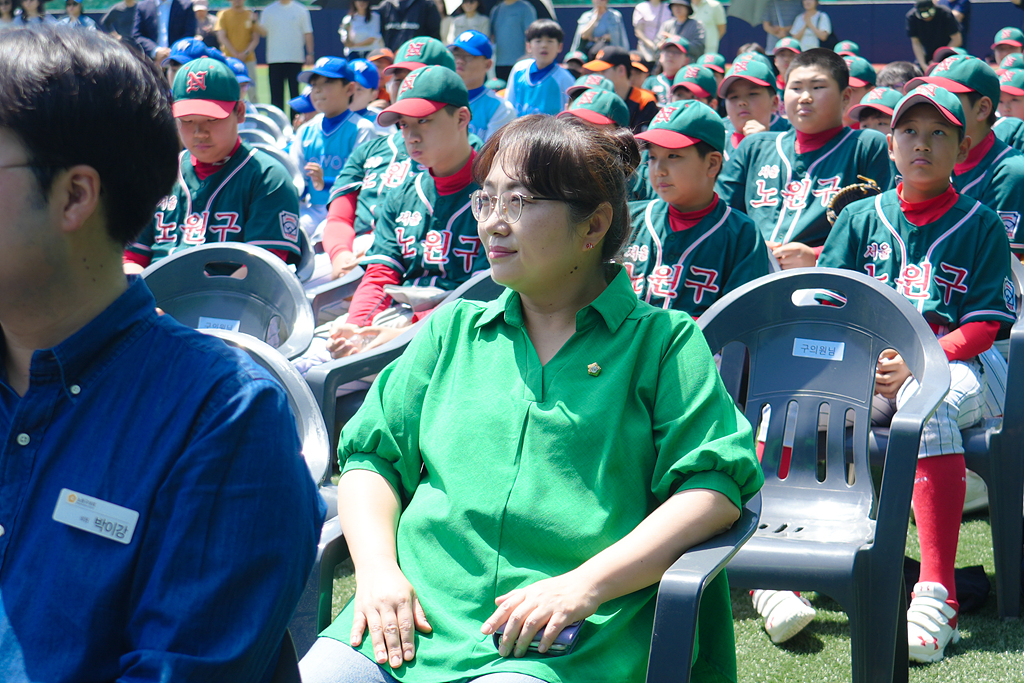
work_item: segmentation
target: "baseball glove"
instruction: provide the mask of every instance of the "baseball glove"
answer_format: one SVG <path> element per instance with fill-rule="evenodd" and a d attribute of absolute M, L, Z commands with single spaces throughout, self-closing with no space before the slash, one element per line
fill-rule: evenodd
<path fill-rule="evenodd" d="M 872 179 L 857 175 L 862 182 L 850 185 L 843 188 L 833 197 L 828 206 L 826 215 L 830 225 L 834 224 L 837 217 L 844 207 L 853 202 L 880 194 L 882 191 Z"/>

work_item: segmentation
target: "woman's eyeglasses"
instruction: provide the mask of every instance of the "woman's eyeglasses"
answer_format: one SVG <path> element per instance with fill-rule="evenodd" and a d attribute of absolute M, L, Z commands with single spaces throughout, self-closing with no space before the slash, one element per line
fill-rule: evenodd
<path fill-rule="evenodd" d="M 486 221 L 497 208 L 498 217 L 509 223 L 517 222 L 522 214 L 524 203 L 538 201 L 563 201 L 558 198 L 524 195 L 518 192 L 509 191 L 496 195 L 490 195 L 482 190 L 477 190 L 471 194 L 471 210 L 474 217 L 477 221 Z"/>

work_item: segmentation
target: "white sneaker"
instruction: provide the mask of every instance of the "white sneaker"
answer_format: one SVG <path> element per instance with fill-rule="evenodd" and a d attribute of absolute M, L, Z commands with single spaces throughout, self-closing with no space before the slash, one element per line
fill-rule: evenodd
<path fill-rule="evenodd" d="M 816 612 L 807 600 L 791 591 L 755 590 L 752 596 L 753 604 L 757 612 L 765 619 L 764 626 L 773 643 L 778 644 L 784 642 L 797 634 L 809 624 L 814 619 Z"/>
<path fill-rule="evenodd" d="M 963 513 L 965 514 L 977 512 L 986 509 L 989 503 L 987 486 L 984 480 L 976 473 L 970 470 L 966 470 L 966 483 L 965 500 L 963 508 Z"/>
<path fill-rule="evenodd" d="M 960 639 L 959 630 L 949 625 L 949 620 L 956 616 L 956 611 L 945 602 L 948 597 L 948 592 L 941 584 L 933 582 L 919 582 L 914 586 L 912 602 L 907 612 L 909 655 L 911 661 L 926 663 L 937 662 L 943 659 L 946 646 L 950 643 L 957 643 Z"/>

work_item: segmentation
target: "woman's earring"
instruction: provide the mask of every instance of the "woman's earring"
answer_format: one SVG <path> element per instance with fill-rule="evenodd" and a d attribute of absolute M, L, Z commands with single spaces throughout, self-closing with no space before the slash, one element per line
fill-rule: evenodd
<path fill-rule="evenodd" d="M 587 250 L 591 250 L 593 248 L 593 244 L 591 243 L 586 243 L 585 245 L 585 249 Z"/>

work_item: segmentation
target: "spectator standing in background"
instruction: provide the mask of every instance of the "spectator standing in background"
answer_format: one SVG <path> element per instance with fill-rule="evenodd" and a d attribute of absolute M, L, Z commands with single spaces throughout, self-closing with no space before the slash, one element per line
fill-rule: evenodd
<path fill-rule="evenodd" d="M 47 23 L 55 23 L 57 20 L 46 12 L 45 4 L 43 0 L 21 0 L 19 9 L 15 20 L 17 25 L 22 26 L 29 26 Z"/>
<path fill-rule="evenodd" d="M 638 49 L 645 61 L 652 62 L 657 60 L 658 47 L 657 36 L 662 25 L 672 17 L 670 6 L 661 0 L 645 0 L 634 7 L 632 18 Z"/>
<path fill-rule="evenodd" d="M 456 42 L 457 36 L 468 30 L 475 30 L 486 36 L 492 35 L 489 17 L 479 13 L 480 7 L 480 0 L 464 0 L 460 7 L 455 10 L 450 22 L 448 33 L 444 42 L 448 44 Z M 460 8 L 462 12 L 458 13 Z"/>
<path fill-rule="evenodd" d="M 221 50 L 228 56 L 241 60 L 246 65 L 248 77 L 255 82 L 257 61 L 255 55 L 255 49 L 266 32 L 259 22 L 255 12 L 245 7 L 245 0 L 231 0 L 231 6 L 219 12 L 216 19 L 216 32 Z M 250 89 L 250 100 L 255 102 L 256 89 Z"/>
<path fill-rule="evenodd" d="M 289 86 L 289 97 L 297 97 L 300 93 L 297 78 L 304 63 L 311 67 L 314 62 L 314 42 L 309 11 L 302 3 L 296 0 L 276 0 L 264 9 L 260 21 L 267 36 L 266 59 L 269 66 L 269 82 L 272 104 L 283 110 L 285 105 L 284 86 L 286 80 Z"/>
<path fill-rule="evenodd" d="M 14 9 L 14 0 L 0 0 L 0 32 L 12 28 L 13 28 L 17 25 L 15 20 Z"/>
<path fill-rule="evenodd" d="M 705 39 L 706 33 L 703 25 L 692 17 L 692 6 L 689 0 L 669 0 L 670 8 L 674 17 L 663 25 L 659 34 L 659 44 L 674 37 L 683 38 L 687 41 L 688 47 L 687 54 L 692 61 L 705 54 Z"/>
<path fill-rule="evenodd" d="M 923 71 L 927 71 L 929 61 L 936 50 L 943 46 L 956 47 L 962 46 L 962 38 L 959 25 L 951 11 L 943 7 L 937 7 L 932 0 L 917 0 L 915 7 L 906 14 L 906 32 L 910 38 L 916 61 Z"/>
<path fill-rule="evenodd" d="M 58 23 L 68 25 L 77 28 L 89 30 L 96 30 L 97 26 L 94 20 L 82 14 L 82 7 L 81 0 L 66 0 L 65 7 L 66 12 L 65 16 L 58 20 Z"/>
<path fill-rule="evenodd" d="M 494 6 L 490 14 L 491 39 L 495 49 L 494 57 L 496 77 L 507 81 L 513 66 L 526 52 L 526 31 L 537 18 L 536 8 L 524 0 L 504 0 Z"/>
<path fill-rule="evenodd" d="M 608 0 L 592 0 L 593 8 L 583 13 L 579 19 L 573 42 L 569 51 L 579 50 L 588 54 L 608 46 L 620 47 L 628 51 L 630 48 L 628 36 L 621 13 L 617 10 L 608 7 Z"/>
<path fill-rule="evenodd" d="M 216 14 L 211 15 L 209 12 L 208 0 L 194 0 L 193 4 L 193 8 L 196 19 L 196 37 L 200 38 L 208 46 L 214 48 L 219 48 L 216 30 Z"/>
<path fill-rule="evenodd" d="M 959 24 L 962 37 L 962 45 L 966 46 L 968 42 L 971 12 L 971 5 L 970 0 L 937 0 L 936 5 L 942 7 L 949 9 Z"/>
<path fill-rule="evenodd" d="M 421 36 L 430 37 L 440 40 L 440 29 L 441 17 L 433 0 L 384 0 L 377 9 L 381 18 L 381 32 L 385 47 L 395 51 L 403 44 L 412 38 Z"/>
<path fill-rule="evenodd" d="M 827 14 L 818 10 L 818 0 L 801 0 L 804 12 L 796 17 L 790 32 L 792 37 L 800 42 L 801 50 L 804 51 L 821 46 L 822 41 L 826 40 L 832 32 L 831 20 Z"/>
<path fill-rule="evenodd" d="M 703 26 L 705 33 L 703 53 L 717 53 L 721 38 L 725 35 L 727 27 L 727 20 L 724 8 L 718 0 L 692 0 L 692 18 Z"/>
<path fill-rule="evenodd" d="M 132 35 L 135 41 L 147 55 L 159 64 L 170 55 L 170 47 L 180 39 L 194 37 L 196 33 L 196 21 L 191 0 L 142 0 L 137 7 Z"/>
<path fill-rule="evenodd" d="M 804 10 L 801 0 L 769 0 L 762 17 L 762 25 L 767 34 L 765 49 L 767 53 L 771 54 L 778 40 L 789 35 L 797 16 Z"/>
<path fill-rule="evenodd" d="M 370 9 L 370 0 L 351 0 L 349 12 L 343 20 L 339 29 L 339 34 L 345 49 L 345 56 L 350 59 L 365 58 L 371 51 L 383 48 L 383 41 L 381 33 L 381 18 L 379 13 Z"/>
<path fill-rule="evenodd" d="M 101 20 L 99 27 L 105 32 L 109 33 L 134 48 L 139 47 L 133 38 L 133 32 L 137 8 L 136 0 L 123 0 L 110 7 Z M 2 9 L 4 0 L 0 0 L 0 9 Z"/>

